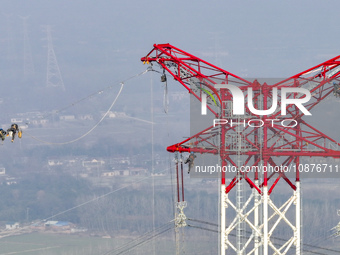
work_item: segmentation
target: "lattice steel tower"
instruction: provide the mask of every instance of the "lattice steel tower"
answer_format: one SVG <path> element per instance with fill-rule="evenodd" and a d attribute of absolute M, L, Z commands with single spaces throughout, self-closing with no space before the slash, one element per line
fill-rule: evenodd
<path fill-rule="evenodd" d="M 60 70 L 57 60 L 53 45 L 52 37 L 51 32 L 51 26 L 44 26 L 45 32 L 46 30 L 47 40 L 47 67 L 46 82 L 46 86 L 49 87 L 58 87 L 62 89 L 63 90 L 65 90 L 64 84 Z"/>
<path fill-rule="evenodd" d="M 246 80 L 169 44 L 155 44 L 153 49 L 141 60 L 146 63 L 153 63 L 161 68 L 187 89 L 190 94 L 208 109 L 214 118 L 214 123 L 183 141 L 167 147 L 168 151 L 174 153 L 196 153 L 197 157 L 202 154 L 211 154 L 218 158 L 219 166 L 222 170 L 220 174 L 220 254 L 253 255 L 268 255 L 301 254 L 301 200 L 300 175 L 301 157 L 327 157 L 340 158 L 340 144 L 334 140 L 307 123 L 305 116 L 327 96 L 340 95 L 340 55 L 334 58 L 282 81 L 271 84 L 258 80 Z M 284 201 L 275 201 L 272 195 L 279 181 L 283 183 L 288 198 Z M 286 242 L 277 243 L 274 237 L 285 238 Z M 287 236 L 280 236 L 282 228 Z M 293 169 L 290 174 L 284 171 Z"/>

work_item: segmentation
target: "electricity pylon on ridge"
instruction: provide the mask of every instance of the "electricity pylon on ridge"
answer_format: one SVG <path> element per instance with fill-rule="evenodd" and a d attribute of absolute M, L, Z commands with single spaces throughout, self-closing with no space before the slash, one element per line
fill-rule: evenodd
<path fill-rule="evenodd" d="M 63 90 L 65 90 L 64 84 L 60 70 L 57 60 L 53 45 L 52 37 L 51 32 L 51 26 L 46 25 L 48 26 L 44 26 L 45 32 L 46 30 L 47 40 L 47 67 L 46 82 L 46 86 L 49 87 L 59 87 Z"/>
<path fill-rule="evenodd" d="M 153 49 L 141 60 L 145 63 L 157 64 L 188 90 L 190 94 L 200 102 L 205 102 L 211 114 L 220 121 L 219 125 L 212 125 L 186 139 L 167 148 L 168 152 L 207 154 L 217 155 L 222 169 L 235 168 L 237 173 L 220 171 L 220 254 L 225 255 L 228 248 L 228 254 L 266 255 L 271 254 L 283 255 L 293 251 L 297 254 L 301 254 L 301 218 L 300 157 L 340 157 L 339 143 L 306 122 L 302 110 L 296 104 L 288 103 L 285 109 L 275 108 L 286 100 L 303 100 L 307 95 L 301 93 L 301 89 L 308 90 L 312 97 L 304 103 L 304 109 L 308 112 L 331 94 L 338 95 L 340 79 L 340 55 L 334 58 L 289 78 L 273 84 L 262 83 L 257 80 L 249 81 L 222 69 L 169 44 L 155 44 Z M 291 196 L 280 204 L 272 199 L 272 194 L 279 181 L 286 184 L 286 190 Z M 236 86 L 243 98 L 248 104 L 244 106 L 244 114 L 241 119 L 236 113 L 235 92 L 231 93 L 231 86 Z M 243 202 L 237 205 L 240 198 L 236 196 L 236 203 L 232 195 L 239 182 L 245 182 L 249 190 L 240 192 L 246 195 Z M 284 244 L 277 244 L 271 237 L 279 234 L 278 228 L 283 228 L 290 236 Z M 296 169 L 291 176 L 282 171 L 282 167 L 289 169 Z M 274 172 L 260 171 L 261 167 L 276 168 Z M 255 167 L 255 171 L 241 171 L 241 167 Z M 233 238 L 236 232 L 244 234 L 243 238 Z M 234 215 L 230 218 L 226 217 L 226 210 Z M 240 223 L 245 224 L 247 229 L 239 228 Z M 276 95 L 279 89 L 286 93 Z M 262 115 L 257 111 L 268 112 Z"/>

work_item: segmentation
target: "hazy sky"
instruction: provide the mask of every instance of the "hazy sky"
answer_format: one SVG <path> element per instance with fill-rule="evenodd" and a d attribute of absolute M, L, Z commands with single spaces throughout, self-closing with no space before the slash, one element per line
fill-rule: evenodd
<path fill-rule="evenodd" d="M 46 0 L 34 1 L 8 1 L 0 0 L 1 10 L 0 31 L 2 47 L 6 49 L 5 42 L 8 33 L 6 17 L 9 13 L 13 39 L 22 38 L 20 28 L 21 21 L 19 16 L 30 16 L 27 20 L 32 48 L 37 44 L 42 44 L 43 33 L 40 26 L 48 24 L 53 27 L 54 46 L 57 52 L 60 64 L 69 64 L 76 59 L 91 63 L 114 64 L 120 63 L 124 70 L 133 71 L 143 70 L 143 66 L 139 63 L 139 59 L 149 51 L 154 43 L 170 43 L 182 49 L 219 65 L 223 68 L 239 75 L 280 77 L 294 74 L 339 54 L 339 14 L 340 1 L 335 0 L 317 1 L 313 0 L 295 1 L 251 0 L 234 1 L 220 0 L 204 1 L 200 0 L 192 1 L 175 0 L 169 1 L 162 0 L 154 1 L 147 0 L 105 1 L 66 0 L 50 1 Z M 108 77 L 115 74 L 108 68 L 103 75 Z M 96 59 L 90 52 L 98 52 Z M 123 70 L 117 70 L 120 74 Z"/>
<path fill-rule="evenodd" d="M 298 73 L 340 54 L 339 14 L 340 0 L 209 0 L 119 0 L 9 0 L 0 0 L 0 76 L 0 84 L 3 91 L 16 84 L 23 61 L 23 40 L 22 17 L 27 17 L 27 29 L 37 77 L 37 88 L 45 86 L 46 64 L 46 41 L 42 26 L 49 25 L 53 28 L 52 32 L 54 47 L 65 85 L 69 98 L 63 94 L 56 104 L 41 108 L 43 98 L 48 105 L 51 98 L 45 98 L 46 93 L 36 94 L 39 100 L 32 100 L 30 109 L 24 101 L 18 112 L 52 110 L 60 108 L 108 85 L 112 81 L 120 80 L 141 72 L 147 68 L 141 64 L 140 58 L 144 56 L 151 50 L 154 43 L 169 43 L 237 75 L 252 77 L 287 77 Z M 140 82 L 139 86 L 126 86 L 118 105 L 123 105 L 133 91 L 150 89 L 149 79 L 144 78 L 145 84 Z M 319 124 L 325 126 L 327 135 L 330 131 L 336 132 L 338 141 L 339 133 L 334 128 L 338 123 L 338 118 L 334 118 L 333 112 L 337 113 L 337 105 L 333 105 L 333 111 L 329 113 L 329 125 Z M 7 72 L 11 61 L 18 74 L 10 76 Z M 20 87 L 21 93 L 28 93 L 33 85 Z M 163 98 L 163 91 L 158 91 L 154 97 Z M 171 137 L 171 144 L 182 141 Z M 319 123 L 318 118 L 313 118 L 312 125 Z M 178 136 L 187 136 L 188 132 L 184 131 Z M 136 100 L 132 103 L 139 106 L 140 102 Z M 319 114 L 325 116 L 324 112 L 319 109 Z M 6 77 L 13 77 L 13 81 L 9 81 Z M 102 111 L 104 106 L 96 111 Z"/>
<path fill-rule="evenodd" d="M 326 0 L 322 1 L 308 0 L 299 1 L 293 0 L 278 1 L 270 0 L 247 0 L 237 1 L 217 0 L 207 1 L 197 0 L 193 1 L 177 0 L 168 1 L 134 0 L 115 1 L 101 0 L 92 1 L 86 0 L 52 0 L 8 1 L 0 0 L 0 81 L 3 90 L 13 87 L 13 91 L 2 97 L 16 96 L 18 91 L 23 94 L 19 107 L 15 112 L 52 110 L 61 108 L 117 81 L 123 80 L 146 69 L 139 59 L 152 49 L 154 43 L 169 43 L 237 75 L 252 77 L 285 77 L 294 75 L 326 60 L 340 54 L 339 44 L 340 36 L 338 32 L 340 0 Z M 46 33 L 41 28 L 45 25 L 50 25 L 52 29 L 53 44 L 67 93 L 49 97 L 44 89 L 46 85 L 47 51 Z M 21 17 L 27 17 L 27 30 L 35 71 L 35 83 L 20 84 L 23 73 L 23 23 Z M 138 96 L 140 92 L 149 89 L 150 78 L 146 77 L 135 81 L 131 86 L 126 86 L 119 101 L 118 106 L 126 104 L 132 93 Z M 162 84 L 157 83 L 155 95 L 156 98 L 163 98 Z M 175 89 L 184 90 L 178 83 L 171 82 L 169 92 Z M 12 107 L 5 100 L 4 106 Z M 160 80 L 155 74 L 155 81 Z M 16 69 L 12 74 L 10 69 Z"/>

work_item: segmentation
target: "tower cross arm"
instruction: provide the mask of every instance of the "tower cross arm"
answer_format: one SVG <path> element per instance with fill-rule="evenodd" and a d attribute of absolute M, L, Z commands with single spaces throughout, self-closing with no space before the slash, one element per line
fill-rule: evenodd
<path fill-rule="evenodd" d="M 155 63 L 160 66 L 163 70 L 168 72 L 174 79 L 180 83 L 198 100 L 202 102 L 203 94 L 211 99 L 210 104 L 206 107 L 217 117 L 222 103 L 220 90 L 214 86 L 217 84 L 236 84 L 239 86 L 248 86 L 252 84 L 250 82 L 240 77 L 209 63 L 170 44 L 154 44 L 154 48 L 145 56 L 140 59 L 144 63 L 151 64 Z"/>

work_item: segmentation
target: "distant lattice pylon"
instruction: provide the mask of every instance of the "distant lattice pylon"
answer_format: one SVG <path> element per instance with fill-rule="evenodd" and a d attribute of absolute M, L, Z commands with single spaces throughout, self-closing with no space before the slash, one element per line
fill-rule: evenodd
<path fill-rule="evenodd" d="M 63 81 L 60 70 L 55 53 L 52 40 L 51 32 L 51 28 L 52 27 L 48 26 L 43 27 L 45 28 L 47 36 L 47 43 L 48 41 L 47 50 L 48 48 L 47 57 L 47 65 L 46 86 L 48 87 L 59 87 L 65 90 L 65 89 Z"/>

